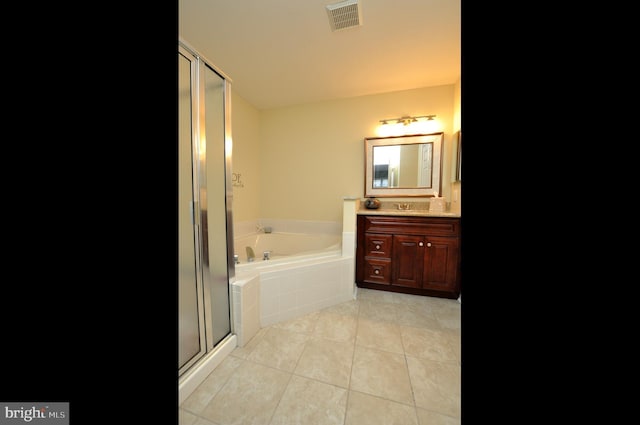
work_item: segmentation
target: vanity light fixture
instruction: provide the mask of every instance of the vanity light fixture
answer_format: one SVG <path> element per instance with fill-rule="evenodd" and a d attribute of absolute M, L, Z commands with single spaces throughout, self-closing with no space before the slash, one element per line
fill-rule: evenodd
<path fill-rule="evenodd" d="M 397 125 L 398 124 L 402 124 L 406 126 L 414 122 L 417 122 L 419 118 L 426 118 L 428 122 L 429 121 L 431 121 L 437 116 L 435 115 L 426 115 L 424 116 L 414 116 L 416 117 L 409 116 L 405 116 L 397 118 L 393 118 L 380 120 L 383 126 L 384 125 L 389 124 L 389 121 L 395 121 Z"/>

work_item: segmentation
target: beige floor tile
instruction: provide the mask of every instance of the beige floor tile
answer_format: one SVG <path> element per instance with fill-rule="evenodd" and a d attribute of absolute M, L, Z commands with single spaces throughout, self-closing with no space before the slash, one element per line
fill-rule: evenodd
<path fill-rule="evenodd" d="M 443 335 L 448 342 L 450 347 L 452 348 L 456 355 L 459 364 L 461 361 L 461 341 L 462 341 L 460 329 L 456 330 L 452 329 L 446 329 L 443 331 Z"/>
<path fill-rule="evenodd" d="M 459 308 L 442 308 L 435 311 L 435 316 L 439 324 L 444 328 L 457 330 L 461 330 L 461 312 Z"/>
<path fill-rule="evenodd" d="M 182 408 L 179 408 L 178 417 L 179 415 L 178 421 L 178 425 L 194 425 L 198 418 L 196 415 Z"/>
<path fill-rule="evenodd" d="M 300 317 L 277 323 L 271 326 L 271 327 L 289 330 L 295 332 L 301 333 L 309 335 L 313 334 L 317 320 L 319 316 L 320 312 L 316 311 Z"/>
<path fill-rule="evenodd" d="M 343 425 L 347 402 L 347 390 L 339 387 L 314 380 L 293 375 L 288 385 L 269 425 L 301 425 L 305 424 L 322 425 Z"/>
<path fill-rule="evenodd" d="M 351 378 L 351 384 L 350 389 L 387 399 L 410 405 L 414 404 L 409 377 L 404 355 L 382 351 L 356 345 L 354 356 Z"/>
<path fill-rule="evenodd" d="M 360 301 L 355 300 L 344 302 L 324 309 L 321 311 L 324 313 L 328 312 L 340 314 L 356 316 L 358 315 Z"/>
<path fill-rule="evenodd" d="M 314 336 L 343 342 L 354 342 L 357 328 L 357 316 L 328 312 L 321 312 L 314 331 Z"/>
<path fill-rule="evenodd" d="M 204 419 L 184 410 L 185 409 L 179 409 L 179 416 L 178 425 L 218 425 L 218 424 Z"/>
<path fill-rule="evenodd" d="M 408 294 L 400 293 L 392 293 L 392 298 L 394 303 L 405 305 L 413 305 L 422 306 L 426 308 L 431 311 L 432 307 L 432 302 L 430 301 L 430 297 L 417 295 Z"/>
<path fill-rule="evenodd" d="M 419 425 L 461 425 L 461 419 L 447 416 L 421 408 L 416 408 L 419 421 Z"/>
<path fill-rule="evenodd" d="M 290 373 L 265 366 L 247 360 L 230 378 L 224 386 L 204 409 L 201 414 L 206 419 L 222 425 L 267 425 L 291 377 Z"/>
<path fill-rule="evenodd" d="M 330 340 L 322 338 L 312 338 L 307 341 L 304 350 L 299 360 L 294 373 L 298 375 L 317 380 L 344 388 L 348 388 L 350 378 L 354 347 L 354 342 L 343 342 Z"/>
<path fill-rule="evenodd" d="M 427 305 L 421 304 L 407 304 L 397 309 L 397 323 L 401 325 L 434 329 L 441 329 L 441 326 L 432 310 Z"/>
<path fill-rule="evenodd" d="M 303 334 L 279 328 L 271 327 L 257 345 L 247 357 L 247 360 L 269 366 L 289 372 L 293 372 L 300 356 L 309 337 L 308 335 Z"/>
<path fill-rule="evenodd" d="M 448 331 L 441 331 L 424 328 L 419 328 L 407 326 L 400 326 L 400 330 L 405 354 L 412 356 L 443 362 L 450 362 L 454 363 L 458 362 L 458 355 L 451 345 L 451 339 L 448 335 Z"/>
<path fill-rule="evenodd" d="M 358 288 L 357 295 L 357 299 L 361 300 L 381 302 L 387 302 L 394 303 L 394 292 L 383 291 L 365 288 Z"/>
<path fill-rule="evenodd" d="M 392 352 L 403 354 L 404 352 L 400 332 L 400 328 L 396 325 L 392 323 L 382 322 L 361 318 L 358 322 L 356 341 L 356 345 Z"/>
<path fill-rule="evenodd" d="M 181 407 L 192 412 L 199 414 L 206 406 L 227 381 L 235 370 L 245 361 L 240 358 L 232 356 L 227 356 L 182 403 Z"/>
<path fill-rule="evenodd" d="M 363 318 L 376 321 L 392 323 L 397 323 L 397 316 L 396 312 L 398 308 L 398 304 L 392 302 L 388 302 L 368 300 L 362 300 L 360 304 L 359 314 L 359 318 Z"/>
<path fill-rule="evenodd" d="M 237 347 L 232 351 L 230 355 L 241 358 L 246 358 L 257 345 L 264 336 L 269 328 L 261 328 L 250 340 L 249 342 L 242 347 Z"/>
<path fill-rule="evenodd" d="M 196 422 L 192 425 L 220 425 L 202 418 L 198 418 Z"/>
<path fill-rule="evenodd" d="M 457 300 L 445 298 L 437 297 L 426 297 L 429 304 L 431 308 L 435 310 L 439 309 L 454 308 L 460 308 L 461 304 Z"/>
<path fill-rule="evenodd" d="M 350 391 L 347 411 L 345 425 L 418 425 L 415 408 L 411 406 L 384 399 L 355 391 Z"/>
<path fill-rule="evenodd" d="M 358 288 L 358 299 L 337 305 L 261 329 L 245 346 L 234 350 L 179 407 L 179 425 L 403 425 L 460 425 L 461 361 L 461 304 L 452 300 Z"/>
<path fill-rule="evenodd" d="M 422 408 L 456 418 L 460 418 L 461 408 L 461 367 L 456 364 L 439 362 L 426 359 L 407 356 L 407 362 L 413 390 L 416 406 Z"/>

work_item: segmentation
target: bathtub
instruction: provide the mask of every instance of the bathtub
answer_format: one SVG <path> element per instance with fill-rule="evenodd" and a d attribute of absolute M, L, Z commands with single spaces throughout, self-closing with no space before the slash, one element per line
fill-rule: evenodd
<path fill-rule="evenodd" d="M 341 236 L 332 234 L 291 233 L 289 232 L 276 232 L 274 233 L 257 233 L 239 237 L 234 239 L 234 253 L 239 256 L 240 264 L 236 265 L 236 271 L 241 270 L 247 267 L 256 267 L 256 265 L 249 264 L 246 247 L 251 247 L 255 254 L 255 262 L 263 261 L 264 252 L 268 252 L 271 261 L 286 259 L 291 259 L 288 257 L 295 257 L 297 261 L 301 256 L 305 256 L 319 254 L 335 254 L 340 252 L 341 248 Z"/>
<path fill-rule="evenodd" d="M 240 263 L 235 265 L 235 276 L 232 282 L 233 316 L 234 330 L 238 338 L 238 345 L 242 346 L 251 339 L 260 328 L 297 317 L 337 304 L 354 299 L 355 293 L 354 255 L 342 255 L 342 234 L 324 233 L 307 233 L 276 232 L 248 234 L 234 239 L 234 251 L 239 257 Z M 248 245 L 255 251 L 255 260 L 248 263 L 246 251 Z M 263 260 L 264 251 L 269 251 L 270 260 Z"/>

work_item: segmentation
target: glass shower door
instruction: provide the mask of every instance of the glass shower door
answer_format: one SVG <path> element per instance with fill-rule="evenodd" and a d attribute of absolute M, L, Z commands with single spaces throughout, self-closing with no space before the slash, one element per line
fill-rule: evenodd
<path fill-rule="evenodd" d="M 185 370 L 206 353 L 204 325 L 204 311 L 202 277 L 200 270 L 200 227 L 198 222 L 197 187 L 198 170 L 197 165 L 197 146 L 194 142 L 195 121 L 193 117 L 197 97 L 193 91 L 194 83 L 197 74 L 192 56 L 180 53 L 179 57 L 178 126 L 178 255 L 178 273 L 179 335 L 178 366 L 180 371 Z"/>
<path fill-rule="evenodd" d="M 204 254 L 203 269 L 206 284 L 204 285 L 205 299 L 211 306 L 211 328 L 207 330 L 207 348 L 211 349 L 231 333 L 229 278 L 230 274 L 230 262 L 234 255 L 229 255 L 229 248 L 232 244 L 231 201 L 228 196 L 232 191 L 229 179 L 231 154 L 230 147 L 224 142 L 228 139 L 229 121 L 224 111 L 230 107 L 225 94 L 229 87 L 225 79 L 206 64 L 202 67 L 204 87 L 204 106 L 206 149 L 206 172 L 201 175 L 201 189 L 202 219 L 207 225 L 203 229 Z"/>
<path fill-rule="evenodd" d="M 179 283 L 179 360 L 178 368 L 180 377 L 220 344 L 231 335 L 230 280 L 234 274 L 233 255 L 231 159 L 230 108 L 230 82 L 194 52 L 180 44 L 179 48 L 178 87 L 178 146 L 178 161 Z"/>

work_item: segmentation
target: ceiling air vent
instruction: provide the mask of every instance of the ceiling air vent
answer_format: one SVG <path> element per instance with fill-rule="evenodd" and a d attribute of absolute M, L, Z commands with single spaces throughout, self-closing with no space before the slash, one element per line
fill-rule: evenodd
<path fill-rule="evenodd" d="M 346 0 L 344 1 L 326 6 L 330 24 L 332 31 L 335 31 L 360 26 L 362 22 L 361 10 L 357 0 Z"/>

